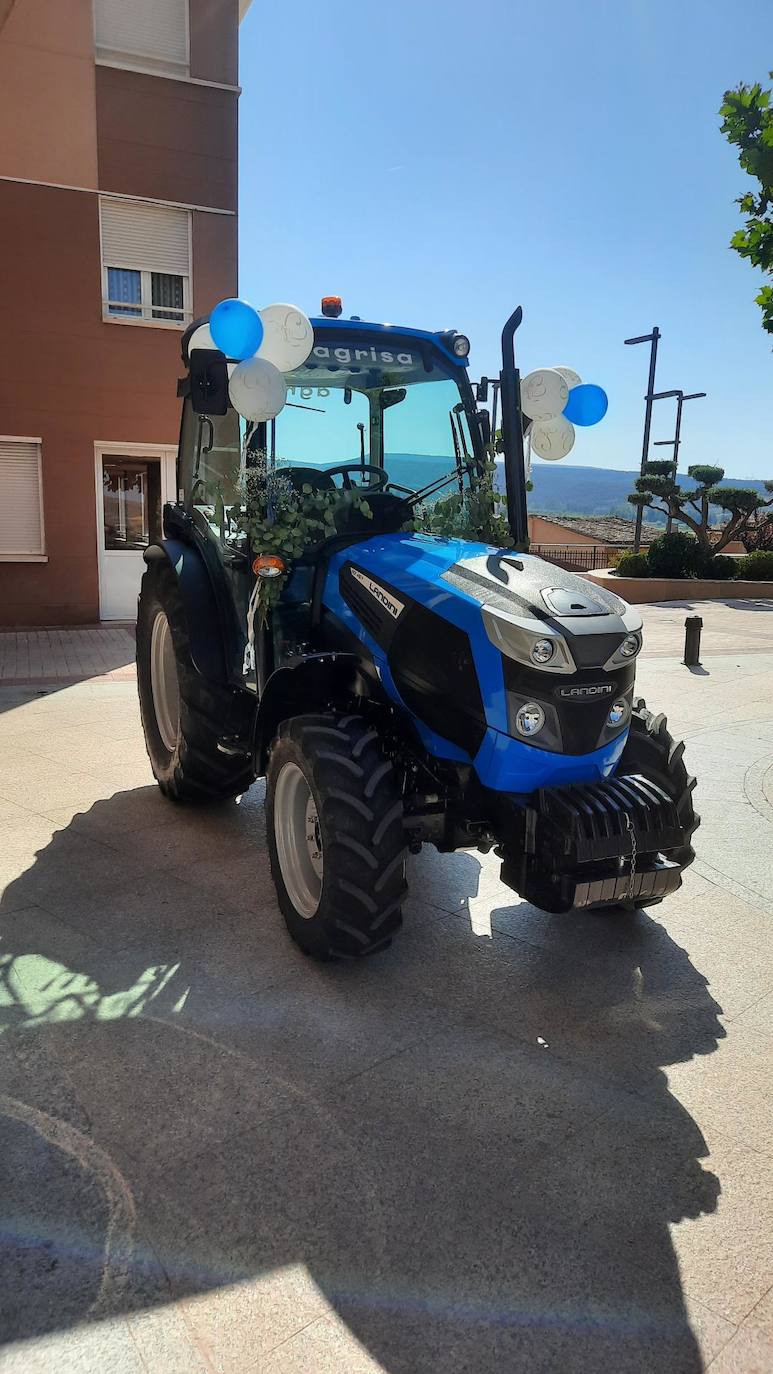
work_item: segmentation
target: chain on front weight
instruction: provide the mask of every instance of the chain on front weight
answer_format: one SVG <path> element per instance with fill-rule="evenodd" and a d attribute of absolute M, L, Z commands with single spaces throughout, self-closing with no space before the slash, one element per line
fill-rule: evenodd
<path fill-rule="evenodd" d="M 630 900 L 634 895 L 636 871 L 637 853 L 636 835 L 634 827 L 629 814 L 626 812 L 624 817 L 626 826 L 631 838 L 631 863 L 627 896 Z"/>

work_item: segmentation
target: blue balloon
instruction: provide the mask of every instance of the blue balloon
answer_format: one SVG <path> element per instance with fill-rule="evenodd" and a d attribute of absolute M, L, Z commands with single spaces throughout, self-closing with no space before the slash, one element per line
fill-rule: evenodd
<path fill-rule="evenodd" d="M 252 357 L 257 351 L 263 339 L 264 330 L 261 318 L 257 311 L 246 302 L 237 298 L 230 298 L 222 301 L 212 311 L 209 321 L 210 333 L 215 344 L 228 358 L 241 361 Z"/>
<path fill-rule="evenodd" d="M 582 384 L 570 389 L 567 403 L 563 411 L 563 416 L 574 425 L 581 426 L 590 426 L 596 424 L 605 416 L 608 406 L 608 397 L 602 388 L 593 384 Z"/>

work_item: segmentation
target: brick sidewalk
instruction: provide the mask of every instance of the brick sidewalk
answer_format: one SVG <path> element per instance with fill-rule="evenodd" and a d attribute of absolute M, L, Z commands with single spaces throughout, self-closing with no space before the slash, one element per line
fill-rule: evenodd
<path fill-rule="evenodd" d="M 133 680 L 135 676 L 135 637 L 133 624 L 119 623 L 70 628 L 15 631 L 0 631 L 0 686 L 30 686 L 65 685 L 86 680 L 111 682 Z"/>

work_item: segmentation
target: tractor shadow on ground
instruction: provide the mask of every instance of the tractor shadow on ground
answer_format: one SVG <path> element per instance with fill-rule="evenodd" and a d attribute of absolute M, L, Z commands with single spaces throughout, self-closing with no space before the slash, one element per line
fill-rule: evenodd
<path fill-rule="evenodd" d="M 244 808 L 182 812 L 166 827 L 136 828 L 144 806 L 153 814 L 156 790 L 144 787 L 97 804 L 54 837 L 0 902 L 0 1166 L 3 1199 L 0 1332 L 7 1342 L 209 1293 L 185 1318 L 223 1370 L 349 1368 L 346 1327 L 388 1374 L 626 1370 L 638 1374 L 696 1374 L 704 1367 L 685 1310 L 669 1225 L 715 1208 L 720 1184 L 699 1162 L 707 1153 L 700 1130 L 667 1089 L 663 1066 L 713 1050 L 723 1032 L 705 980 L 657 921 L 645 915 L 550 917 L 485 894 L 491 871 L 469 855 L 418 859 L 407 929 L 389 951 L 361 965 L 316 965 L 298 954 L 285 935 L 270 891 L 259 798 Z M 427 895 L 461 914 L 425 907 Z M 488 933 L 478 920 L 488 901 Z"/>

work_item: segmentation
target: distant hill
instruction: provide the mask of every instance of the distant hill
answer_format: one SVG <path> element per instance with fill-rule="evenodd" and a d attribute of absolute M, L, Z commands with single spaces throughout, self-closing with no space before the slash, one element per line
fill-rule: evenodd
<path fill-rule="evenodd" d="M 635 509 L 627 501 L 628 494 L 634 490 L 636 472 L 569 465 L 564 462 L 551 463 L 534 463 L 532 469 L 533 492 L 528 497 L 529 510 L 535 514 L 616 516 L 631 519 L 635 517 Z M 385 464 L 393 482 L 416 489 L 438 478 L 453 469 L 453 459 L 446 456 L 387 452 Z M 752 488 L 767 496 L 761 480 L 725 478 L 724 484 Z M 646 521 L 665 524 L 665 517 L 656 511 L 646 510 Z M 503 468 L 501 458 L 497 463 L 496 486 L 504 492 Z M 679 482 L 687 488 L 695 485 L 686 473 L 679 473 Z M 721 523 L 726 517 L 717 507 L 712 513 L 713 523 Z M 441 494 L 454 490 L 452 483 Z M 357 457 L 352 455 L 348 461 L 357 462 Z"/>
<path fill-rule="evenodd" d="M 636 472 L 567 465 L 563 462 L 548 464 L 533 464 L 532 471 L 533 491 L 529 496 L 529 508 L 532 513 L 614 515 L 630 519 L 635 516 L 635 509 L 627 501 L 628 494 L 633 491 Z M 724 485 L 753 488 L 766 496 L 762 481 L 753 479 L 736 479 L 727 477 L 723 481 Z M 646 510 L 646 520 L 665 524 L 665 517 L 652 510 Z M 679 473 L 678 481 L 687 488 L 696 485 L 685 473 Z M 711 517 L 718 523 L 727 518 L 717 507 Z"/>

